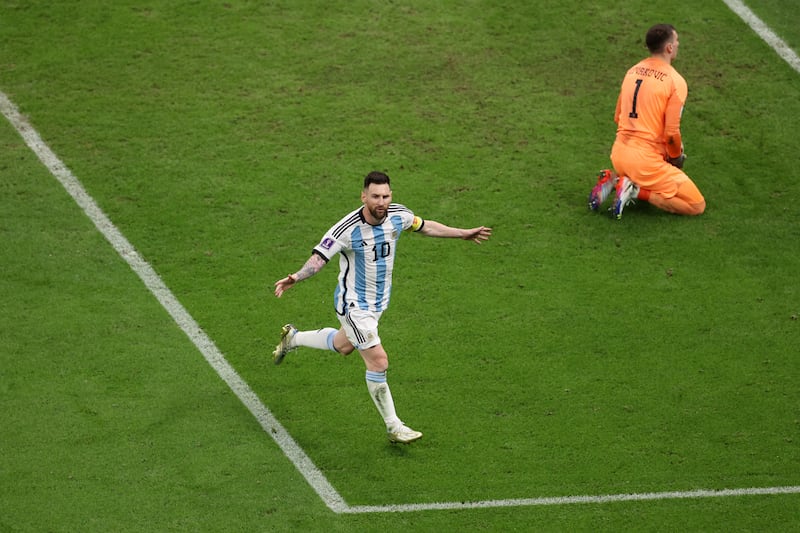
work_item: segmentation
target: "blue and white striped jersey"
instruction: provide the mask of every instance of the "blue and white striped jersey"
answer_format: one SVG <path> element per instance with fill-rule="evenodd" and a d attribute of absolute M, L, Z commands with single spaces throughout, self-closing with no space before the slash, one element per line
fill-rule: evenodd
<path fill-rule="evenodd" d="M 362 206 L 345 216 L 326 233 L 320 242 L 313 250 L 329 262 L 336 253 L 340 253 L 340 269 L 337 286 L 334 293 L 334 304 L 338 314 L 344 315 L 349 307 L 378 312 L 382 312 L 387 308 L 391 294 L 392 274 L 397 243 L 403 230 L 419 231 L 425 222 L 403 205 L 393 203 L 389 205 L 386 218 L 380 225 L 373 226 L 366 222 L 362 213 Z"/>

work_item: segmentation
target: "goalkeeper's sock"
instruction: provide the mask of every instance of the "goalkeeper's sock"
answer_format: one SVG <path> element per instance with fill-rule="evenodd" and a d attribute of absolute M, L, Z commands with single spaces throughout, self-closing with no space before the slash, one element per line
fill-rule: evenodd
<path fill-rule="evenodd" d="M 298 331 L 293 340 L 293 346 L 303 346 L 323 350 L 336 351 L 333 344 L 334 337 L 338 330 L 329 327 L 313 331 Z"/>
<path fill-rule="evenodd" d="M 402 426 L 402 422 L 397 416 L 392 396 L 386 380 L 386 372 L 378 372 L 366 370 L 366 381 L 369 392 L 378 411 L 384 420 L 386 427 L 390 429 Z"/>

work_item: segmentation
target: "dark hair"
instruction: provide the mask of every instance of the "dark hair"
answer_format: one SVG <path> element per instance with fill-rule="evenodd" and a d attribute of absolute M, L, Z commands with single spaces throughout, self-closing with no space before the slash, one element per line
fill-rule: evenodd
<path fill-rule="evenodd" d="M 390 179 L 388 175 L 382 172 L 378 171 L 372 171 L 365 177 L 364 182 L 364 189 L 368 188 L 370 184 L 385 184 L 390 185 Z"/>
<path fill-rule="evenodd" d="M 652 53 L 658 53 L 662 51 L 666 43 L 668 43 L 673 37 L 673 35 L 676 30 L 671 24 L 658 24 L 651 27 L 648 31 L 645 39 L 648 50 Z"/>

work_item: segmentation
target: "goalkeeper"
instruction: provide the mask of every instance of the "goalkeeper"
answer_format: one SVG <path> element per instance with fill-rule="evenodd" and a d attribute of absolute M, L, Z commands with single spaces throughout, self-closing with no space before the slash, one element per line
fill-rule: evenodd
<path fill-rule="evenodd" d="M 614 218 L 621 218 L 623 209 L 635 200 L 646 201 L 663 210 L 680 215 L 701 215 L 705 209 L 705 199 L 695 184 L 682 170 L 685 157 L 680 129 L 680 121 L 688 91 L 686 82 L 671 64 L 677 56 L 679 44 L 677 32 L 671 24 L 658 24 L 648 30 L 645 40 L 651 55 L 630 68 L 623 79 L 616 106 L 615 117 L 618 132 L 610 154 L 614 170 L 601 170 L 597 183 L 589 195 L 589 208 L 596 211 L 614 189 L 616 194 L 612 210 Z"/>

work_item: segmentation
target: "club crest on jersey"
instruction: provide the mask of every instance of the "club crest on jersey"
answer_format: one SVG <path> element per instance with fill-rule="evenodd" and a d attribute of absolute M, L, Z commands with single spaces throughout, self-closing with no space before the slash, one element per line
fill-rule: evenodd
<path fill-rule="evenodd" d="M 321 245 L 321 247 L 327 250 L 330 250 L 334 243 L 334 239 L 327 237 L 326 237 L 322 240 Z"/>
<path fill-rule="evenodd" d="M 392 231 L 391 235 L 393 240 L 397 240 L 398 236 L 398 234 L 397 230 L 392 230 Z"/>

